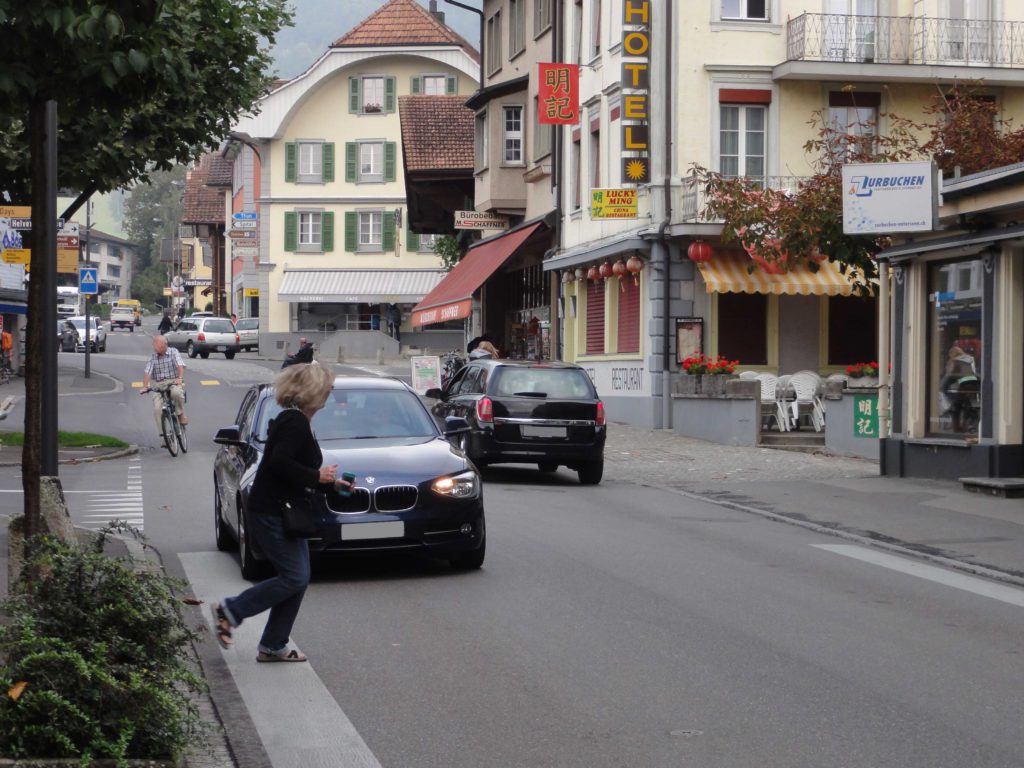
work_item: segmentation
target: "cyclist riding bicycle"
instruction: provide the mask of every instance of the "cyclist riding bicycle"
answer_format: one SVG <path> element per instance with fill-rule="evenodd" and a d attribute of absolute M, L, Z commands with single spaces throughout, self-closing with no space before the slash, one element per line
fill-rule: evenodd
<path fill-rule="evenodd" d="M 155 419 L 159 432 L 161 428 L 161 413 L 163 405 L 162 391 L 169 389 L 176 414 L 180 424 L 185 425 L 189 422 L 184 410 L 184 399 L 183 378 L 185 366 L 176 348 L 169 348 L 165 336 L 158 335 L 153 338 L 153 353 L 148 360 L 144 371 L 142 392 L 151 392 Z"/>

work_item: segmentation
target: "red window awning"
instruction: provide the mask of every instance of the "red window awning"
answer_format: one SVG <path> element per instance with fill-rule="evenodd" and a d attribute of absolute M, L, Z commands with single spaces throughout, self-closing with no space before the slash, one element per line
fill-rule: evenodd
<path fill-rule="evenodd" d="M 471 313 L 472 296 L 487 279 L 499 269 L 540 226 L 540 222 L 489 240 L 471 249 L 443 280 L 412 310 L 412 326 L 421 326 L 468 317 Z"/>

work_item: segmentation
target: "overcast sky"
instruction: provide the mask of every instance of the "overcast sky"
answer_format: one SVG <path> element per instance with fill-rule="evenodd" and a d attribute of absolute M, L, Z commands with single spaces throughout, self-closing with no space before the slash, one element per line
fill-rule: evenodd
<path fill-rule="evenodd" d="M 283 30 L 273 51 L 275 62 L 275 76 L 291 79 L 301 73 L 326 51 L 328 46 L 385 4 L 385 0 L 290 0 L 294 13 L 294 26 Z M 438 10 L 444 12 L 446 23 L 479 50 L 479 16 L 475 14 L 447 3 L 442 0 L 437 0 Z M 482 6 L 481 0 L 467 0 L 463 4 L 473 6 Z M 428 0 L 418 0 L 426 8 L 429 4 Z"/>

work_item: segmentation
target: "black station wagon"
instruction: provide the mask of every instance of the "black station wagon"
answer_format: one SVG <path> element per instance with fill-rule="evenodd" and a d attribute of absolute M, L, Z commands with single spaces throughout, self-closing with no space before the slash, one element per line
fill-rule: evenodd
<path fill-rule="evenodd" d="M 440 389 L 429 390 L 425 396 L 437 399 L 431 410 L 437 418 L 462 417 L 469 423 L 470 430 L 458 436 L 460 447 L 478 467 L 499 463 L 534 463 L 543 472 L 554 472 L 561 464 L 576 471 L 582 484 L 598 484 L 603 476 L 603 453 L 606 436 L 605 410 L 592 381 L 582 368 L 568 363 L 525 361 L 486 358 L 471 361 Z"/>

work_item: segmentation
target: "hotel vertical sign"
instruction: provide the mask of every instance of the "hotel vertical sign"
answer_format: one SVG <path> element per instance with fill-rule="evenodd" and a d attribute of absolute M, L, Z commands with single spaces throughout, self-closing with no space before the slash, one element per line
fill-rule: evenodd
<path fill-rule="evenodd" d="M 622 65 L 621 84 L 623 91 L 620 123 L 622 155 L 621 177 L 624 184 L 644 184 L 650 182 L 650 107 L 649 103 L 651 16 L 652 0 L 623 0 L 623 55 L 625 59 Z"/>

